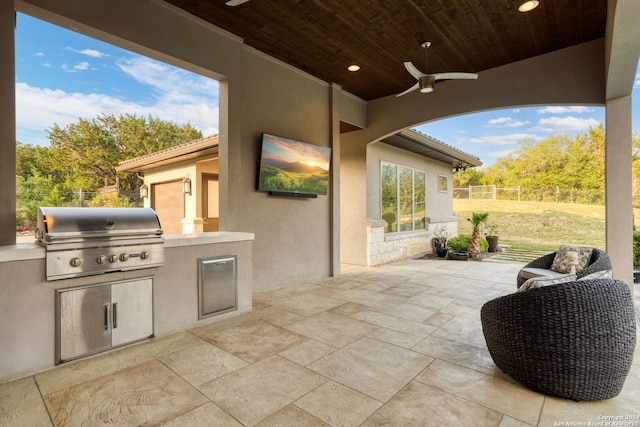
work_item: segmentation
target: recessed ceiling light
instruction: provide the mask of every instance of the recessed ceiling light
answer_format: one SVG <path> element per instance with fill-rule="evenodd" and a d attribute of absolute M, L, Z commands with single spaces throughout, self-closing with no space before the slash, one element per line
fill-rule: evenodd
<path fill-rule="evenodd" d="M 352 72 L 355 72 L 360 70 L 360 66 L 354 64 L 349 66 L 348 65 L 347 69 Z"/>
<path fill-rule="evenodd" d="M 528 12 L 534 9 L 539 6 L 539 1 L 537 0 L 530 0 L 523 2 L 518 8 L 519 11 L 525 13 L 523 12 Z"/>

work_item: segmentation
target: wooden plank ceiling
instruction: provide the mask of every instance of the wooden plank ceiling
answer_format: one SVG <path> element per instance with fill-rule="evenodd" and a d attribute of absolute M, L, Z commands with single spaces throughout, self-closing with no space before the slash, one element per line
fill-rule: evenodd
<path fill-rule="evenodd" d="M 519 1 L 509 0 L 252 0 L 235 7 L 225 5 L 227 0 L 164 0 L 200 18 L 243 38 L 246 44 L 307 72 L 325 81 L 338 84 L 345 90 L 367 100 L 374 99 L 402 92 L 416 82 L 403 67 L 403 61 L 412 61 L 419 69 L 430 73 L 456 71 L 478 72 L 602 37 L 605 33 L 607 0 L 541 0 L 538 8 L 528 13 L 518 13 Z M 433 42 L 429 52 L 428 70 L 425 70 L 425 50 L 419 45 L 426 40 Z M 350 64 L 358 64 L 362 69 L 354 73 L 347 70 Z"/>

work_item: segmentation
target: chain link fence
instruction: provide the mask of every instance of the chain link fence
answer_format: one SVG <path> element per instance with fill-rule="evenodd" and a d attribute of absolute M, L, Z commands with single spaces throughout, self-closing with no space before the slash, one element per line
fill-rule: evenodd
<path fill-rule="evenodd" d="M 479 199 L 498 200 L 525 201 L 586 204 L 599 205 L 604 205 L 605 199 L 604 189 L 580 189 L 555 186 L 543 187 L 498 187 L 495 185 L 483 185 L 481 186 L 470 186 L 463 188 L 453 188 L 453 195 L 454 199 L 470 199 L 475 200 Z M 634 206 L 640 205 L 640 195 L 634 195 Z"/>

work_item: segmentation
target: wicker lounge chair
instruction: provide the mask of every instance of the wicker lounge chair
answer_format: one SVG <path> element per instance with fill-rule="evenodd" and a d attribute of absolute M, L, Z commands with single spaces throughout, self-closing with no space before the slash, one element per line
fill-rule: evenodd
<path fill-rule="evenodd" d="M 628 286 L 623 282 L 611 279 L 596 279 L 559 284 L 518 292 L 489 301 L 481 309 L 482 327 L 488 349 L 496 365 L 504 372 L 535 391 L 575 400 L 598 400 L 611 398 L 619 394 L 630 369 L 636 341 L 636 322 L 632 297 Z"/>
<path fill-rule="evenodd" d="M 585 276 L 599 271 L 612 269 L 611 263 L 607 253 L 595 248 L 594 247 L 588 266 L 585 268 L 577 272 L 577 278 L 579 279 Z M 556 254 L 556 252 L 554 252 L 534 260 L 527 264 L 522 268 L 533 268 L 550 269 Z M 518 289 L 527 279 L 522 274 L 522 269 L 517 276 L 517 283 Z"/>

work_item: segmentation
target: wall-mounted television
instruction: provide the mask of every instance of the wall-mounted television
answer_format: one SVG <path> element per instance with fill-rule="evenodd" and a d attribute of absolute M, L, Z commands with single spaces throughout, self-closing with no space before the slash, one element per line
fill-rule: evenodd
<path fill-rule="evenodd" d="M 316 145 L 274 135 L 263 133 L 259 170 L 258 183 L 258 191 L 267 191 L 272 195 L 281 196 L 304 197 L 317 197 L 317 195 L 326 195 L 328 191 L 330 162 L 331 158 L 331 148 Z"/>

